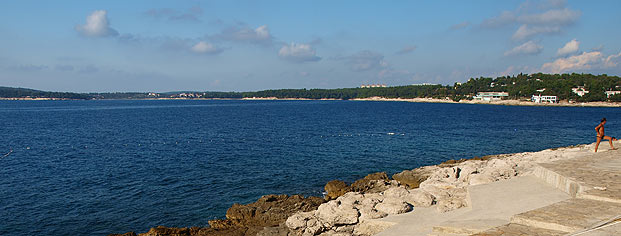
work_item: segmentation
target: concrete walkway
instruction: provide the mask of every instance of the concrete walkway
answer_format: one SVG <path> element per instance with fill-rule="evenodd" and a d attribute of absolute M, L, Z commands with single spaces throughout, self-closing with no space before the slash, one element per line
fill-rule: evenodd
<path fill-rule="evenodd" d="M 621 151 L 599 147 L 601 151 L 597 153 L 585 150 L 583 155 L 577 158 L 541 164 L 535 169 L 533 176 L 525 176 L 503 181 L 469 187 L 469 207 L 441 214 L 433 208 L 417 208 L 411 213 L 390 216 L 377 221 L 389 222 L 395 225 L 376 235 L 381 236 L 414 235 L 444 235 L 448 236 L 467 235 L 493 236 L 508 235 L 578 235 L 585 236 L 608 235 L 621 235 Z"/>

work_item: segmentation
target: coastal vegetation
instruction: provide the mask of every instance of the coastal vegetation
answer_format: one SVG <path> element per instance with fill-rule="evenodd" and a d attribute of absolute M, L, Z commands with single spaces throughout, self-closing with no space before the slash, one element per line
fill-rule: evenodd
<path fill-rule="evenodd" d="M 360 88 L 314 89 L 277 89 L 249 92 L 181 92 L 153 93 L 129 92 L 107 93 L 82 93 L 50 92 L 30 89 L 18 88 L 0 87 L 0 98 L 49 98 L 72 99 L 121 99 L 194 98 L 230 99 L 253 98 L 313 99 L 340 99 L 344 100 L 375 97 L 392 98 L 427 98 L 450 99 L 456 101 L 464 99 L 469 100 L 479 92 L 507 92 L 512 100 L 529 99 L 533 94 L 550 95 L 557 96 L 559 100 L 572 100 L 578 102 L 611 101 L 617 102 L 621 100 L 621 94 L 606 96 L 605 91 L 614 91 L 621 90 L 621 77 L 615 76 L 571 73 L 573 74 L 549 74 L 537 73 L 535 74 L 521 74 L 494 78 L 488 77 L 470 78 L 466 83 L 456 83 L 452 85 L 413 85 L 388 87 Z M 589 92 L 581 96 L 572 92 L 572 88 L 582 87 Z"/>

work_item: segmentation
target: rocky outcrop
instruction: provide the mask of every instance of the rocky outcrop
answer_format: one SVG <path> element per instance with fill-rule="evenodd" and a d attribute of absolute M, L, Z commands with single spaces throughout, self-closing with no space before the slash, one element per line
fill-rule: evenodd
<path fill-rule="evenodd" d="M 483 184 L 532 173 L 535 162 L 548 162 L 575 156 L 575 151 L 586 147 L 580 146 L 556 152 L 549 150 L 533 153 L 522 153 L 480 157 L 467 160 L 448 161 L 436 166 L 428 166 L 405 171 L 393 175 L 393 181 L 383 172 L 371 174 L 349 185 L 342 181 L 331 181 L 325 186 L 327 203 L 323 198 L 314 197 L 304 198 L 302 196 L 270 195 L 265 196 L 253 203 L 245 205 L 235 204 L 227 211 L 226 219 L 209 221 L 210 227 L 175 228 L 157 227 L 137 236 L 213 236 L 218 235 L 248 236 L 253 235 L 266 236 L 270 235 L 281 236 L 308 235 L 351 235 L 362 236 L 373 235 L 389 227 L 389 223 L 373 220 L 391 215 L 408 212 L 417 207 L 434 207 L 439 211 L 444 212 L 467 206 L 467 186 L 472 185 Z M 136 236 L 133 232 L 109 236 Z"/>
<path fill-rule="evenodd" d="M 402 185 L 406 186 L 410 188 L 418 188 L 420 184 L 424 181 L 435 171 L 440 167 L 434 166 L 426 166 L 410 170 L 406 170 L 399 173 L 393 175 L 392 178 Z"/>
<path fill-rule="evenodd" d="M 278 235 L 278 231 L 282 235 L 288 235 L 288 230 L 283 224 L 288 217 L 298 212 L 312 211 L 326 201 L 318 197 L 311 197 L 305 198 L 299 195 L 288 196 L 286 195 L 267 195 L 262 197 L 255 202 L 245 205 L 235 204 L 227 210 L 226 219 L 209 221 L 210 227 L 172 228 L 161 226 L 152 229 L 146 233 L 138 234 L 138 236 L 231 236 L 269 235 Z M 108 236 L 135 236 L 136 233 L 130 232 L 125 234 L 112 234 Z"/>
<path fill-rule="evenodd" d="M 333 180 L 327 183 L 324 188 L 326 192 L 325 199 L 328 200 L 332 200 L 337 198 L 343 195 L 348 192 L 370 193 L 374 193 L 383 191 L 389 188 L 389 186 L 397 184 L 397 183 L 390 180 L 385 172 L 378 172 L 367 175 L 363 178 L 356 181 L 350 185 L 348 185 L 344 182 L 339 180 Z"/>

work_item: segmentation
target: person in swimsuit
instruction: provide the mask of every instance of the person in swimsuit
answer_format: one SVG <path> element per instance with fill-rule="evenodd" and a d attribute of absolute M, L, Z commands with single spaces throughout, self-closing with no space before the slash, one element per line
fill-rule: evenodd
<path fill-rule="evenodd" d="M 594 151 L 597 152 L 598 147 L 602 139 L 608 139 L 611 147 L 611 150 L 616 150 L 616 148 L 614 148 L 612 141 L 616 141 L 617 140 L 615 137 L 605 136 L 604 127 L 604 126 L 606 122 L 606 118 L 603 118 L 598 126 L 595 127 L 596 133 L 597 131 L 596 140 L 597 140 L 596 143 Z"/>

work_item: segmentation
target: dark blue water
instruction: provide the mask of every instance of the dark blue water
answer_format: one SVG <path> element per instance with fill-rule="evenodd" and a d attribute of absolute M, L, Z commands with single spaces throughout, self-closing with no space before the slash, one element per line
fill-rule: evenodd
<path fill-rule="evenodd" d="M 320 101 L 0 101 L 0 231 L 0 235 L 102 235 L 132 231 L 144 232 L 157 225 L 178 226 L 206 226 L 209 219 L 222 218 L 230 204 L 252 202 L 262 195 L 275 193 L 321 195 L 323 184 L 332 179 L 354 180 L 372 172 L 385 171 L 390 174 L 424 165 L 436 164 L 445 160 L 494 154 L 542 150 L 548 148 L 594 142 L 594 128 L 602 117 L 608 117 L 607 133 L 621 135 L 621 109 L 606 108 L 532 107 L 391 102 Z"/>

